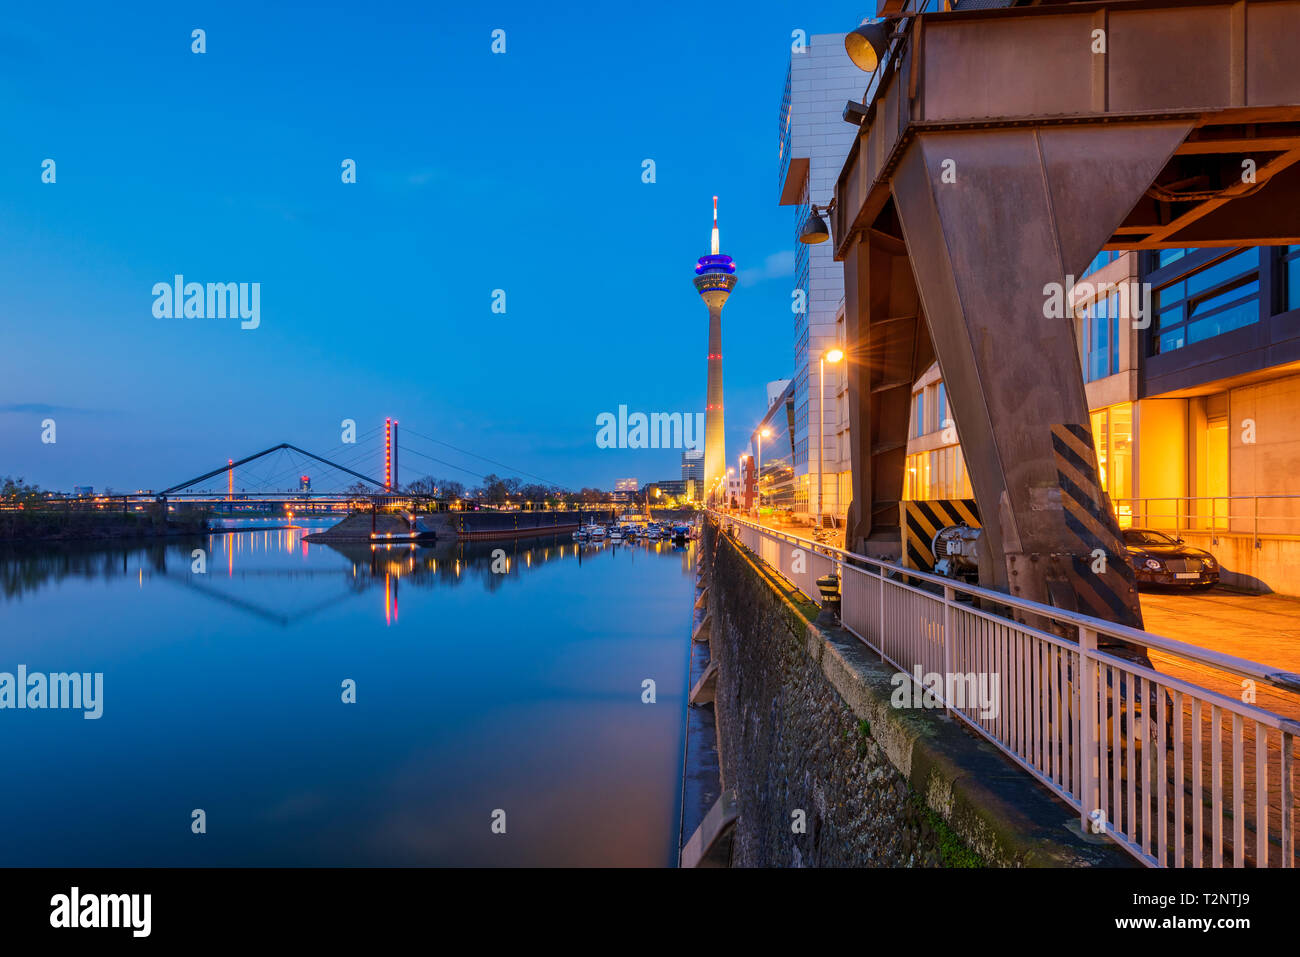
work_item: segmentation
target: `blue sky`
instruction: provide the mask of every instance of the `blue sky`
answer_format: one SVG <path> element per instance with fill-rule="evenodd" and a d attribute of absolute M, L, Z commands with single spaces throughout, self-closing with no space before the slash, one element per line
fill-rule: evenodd
<path fill-rule="evenodd" d="M 158 488 L 282 440 L 321 452 L 338 445 L 340 420 L 354 418 L 363 432 L 393 414 L 408 428 L 572 487 L 678 476 L 678 452 L 598 449 L 595 416 L 604 411 L 703 411 L 707 315 L 691 284 L 695 259 L 708 251 L 711 196 L 719 194 L 723 251 L 735 257 L 743 279 L 723 314 L 729 460 L 763 412 L 765 382 L 792 372 L 792 209 L 777 205 L 777 115 L 794 28 L 817 34 L 851 29 L 875 4 L 750 3 L 702 18 L 696 5 L 611 6 L 504 3 L 473 9 L 412 3 L 310 4 L 49 4 L 17 6 L 0 27 L 0 90 L 8 131 L 0 171 L 0 471 L 53 487 Z M 261 283 L 261 327 L 245 332 L 235 320 L 155 319 L 151 288 L 178 273 L 189 281 Z M 424 446 L 473 472 L 503 469 Z M 57 422 L 57 444 L 40 442 L 42 418 Z M 340 182 L 345 157 L 357 162 L 357 184 Z M 491 53 L 491 31 L 506 30 L 506 54 Z M 207 53 L 190 52 L 194 28 L 206 30 Z M 45 158 L 56 160 L 56 184 L 40 182 Z M 506 314 L 491 312 L 493 289 L 506 291 Z M 640 181 L 645 158 L 656 163 L 656 183 Z M 402 478 L 414 478 L 425 463 L 408 456 Z M 429 470 L 473 483 L 468 473 L 431 465 Z"/>

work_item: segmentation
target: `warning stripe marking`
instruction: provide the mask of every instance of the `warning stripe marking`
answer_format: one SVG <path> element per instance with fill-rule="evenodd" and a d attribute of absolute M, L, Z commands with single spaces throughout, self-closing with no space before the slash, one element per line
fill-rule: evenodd
<path fill-rule="evenodd" d="M 1132 611 L 1127 596 L 1133 586 L 1126 575 L 1128 571 L 1126 549 L 1118 533 L 1118 524 L 1100 484 L 1095 448 L 1089 426 L 1071 423 L 1051 426 L 1052 440 L 1065 523 L 1089 552 L 1100 549 L 1106 556 L 1106 573 L 1092 572 L 1092 558 L 1081 554 L 1073 556 L 1070 579 L 1085 612 L 1101 616 L 1109 611 L 1115 620 L 1123 622 L 1131 619 Z"/>
<path fill-rule="evenodd" d="M 936 559 L 930 549 L 934 536 L 941 528 L 962 524 L 981 528 L 977 503 L 971 499 L 957 500 L 921 500 L 900 502 L 900 515 L 903 531 L 904 565 L 911 568 L 928 571 L 933 569 Z"/>

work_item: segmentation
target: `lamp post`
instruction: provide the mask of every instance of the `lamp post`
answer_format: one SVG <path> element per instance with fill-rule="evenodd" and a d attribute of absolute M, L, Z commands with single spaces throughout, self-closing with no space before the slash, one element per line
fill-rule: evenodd
<path fill-rule="evenodd" d="M 844 358 L 844 352 L 837 348 L 833 348 L 823 353 L 819 360 L 819 441 L 817 497 L 817 527 L 821 528 L 823 524 L 823 513 L 824 491 L 823 483 L 824 461 L 824 366 L 826 362 L 837 363 Z"/>
<path fill-rule="evenodd" d="M 763 427 L 757 431 L 756 442 L 756 497 L 755 518 L 761 518 L 761 454 L 762 440 L 771 436 L 771 429 L 767 427 Z"/>

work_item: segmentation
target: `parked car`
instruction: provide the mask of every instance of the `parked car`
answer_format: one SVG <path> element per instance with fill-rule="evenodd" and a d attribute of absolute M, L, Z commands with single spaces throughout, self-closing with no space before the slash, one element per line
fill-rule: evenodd
<path fill-rule="evenodd" d="M 1212 554 L 1205 550 L 1186 545 L 1181 538 L 1175 538 L 1165 533 L 1149 529 L 1129 528 L 1123 532 L 1130 563 L 1136 572 L 1138 585 L 1152 584 L 1210 588 L 1219 582 L 1220 566 Z"/>

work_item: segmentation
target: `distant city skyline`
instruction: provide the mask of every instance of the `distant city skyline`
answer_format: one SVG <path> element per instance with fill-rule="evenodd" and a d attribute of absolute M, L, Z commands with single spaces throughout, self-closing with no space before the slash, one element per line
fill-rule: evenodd
<path fill-rule="evenodd" d="M 705 410 L 700 362 L 707 322 L 684 271 L 701 253 L 701 209 L 721 195 L 743 295 L 726 311 L 727 446 L 739 448 L 763 412 L 766 382 L 791 374 L 789 213 L 775 205 L 773 100 L 784 81 L 792 35 L 842 30 L 861 19 L 858 8 L 834 3 L 811 19 L 792 3 L 757 3 L 722 32 L 681 31 L 681 17 L 615 12 L 594 17 L 506 3 L 490 14 L 402 5 L 380 17 L 317 9 L 311 17 L 247 4 L 186 10 L 155 3 L 123 12 L 77 3 L 56 21 L 46 11 L 15 9 L 6 21 L 3 63 L 11 148 L 0 161 L 0 278 L 5 292 L 0 387 L 0 471 L 49 488 L 158 488 L 281 441 L 321 452 L 336 445 L 344 418 L 367 430 L 390 415 L 412 429 L 571 488 L 606 486 L 629 474 L 668 478 L 680 469 L 679 450 L 598 448 L 596 416 L 607 409 Z M 690 116 L 700 90 L 721 91 L 728 128 L 703 151 Z M 448 452 L 465 470 L 429 468 L 472 485 L 475 473 L 508 471 Z M 57 421 L 57 443 L 41 443 L 42 421 Z M 491 32 L 506 30 L 506 53 L 491 53 Z M 205 30 L 205 53 L 191 50 L 193 29 Z M 424 474 L 414 459 L 403 460 L 403 479 Z"/>

